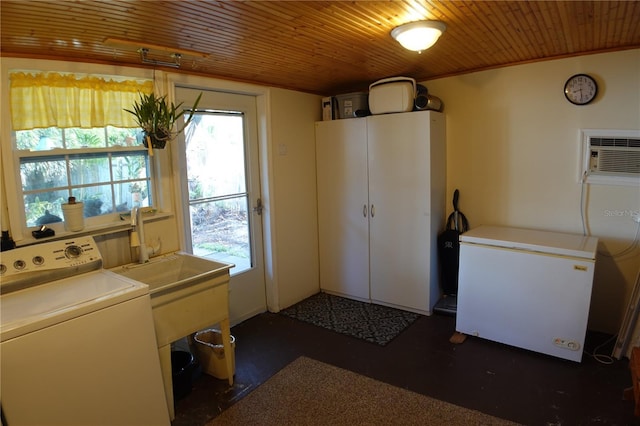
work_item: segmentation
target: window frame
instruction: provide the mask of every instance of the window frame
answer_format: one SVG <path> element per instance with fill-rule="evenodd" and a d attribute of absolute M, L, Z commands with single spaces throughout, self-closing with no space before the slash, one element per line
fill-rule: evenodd
<path fill-rule="evenodd" d="M 31 232 L 39 227 L 27 227 L 22 194 L 19 157 L 15 145 L 15 134 L 11 127 L 9 91 L 10 72 L 27 69 L 38 72 L 51 72 L 74 73 L 81 75 L 96 74 L 106 76 L 117 76 L 122 78 L 162 80 L 166 77 L 163 72 L 148 69 L 58 61 L 0 57 L 0 101 L 2 122 L 9 123 L 0 130 L 0 160 L 2 168 L 0 175 L 0 217 L 2 224 L 2 230 L 9 230 L 12 237 L 18 246 L 22 246 L 40 242 L 32 237 Z M 173 215 L 173 201 L 174 195 L 170 185 L 162 185 L 171 176 L 171 164 L 170 149 L 168 148 L 161 152 L 154 150 L 154 155 L 149 160 L 152 196 L 154 201 L 153 206 L 159 216 Z M 130 222 L 121 220 L 118 214 L 101 215 L 86 224 L 83 234 L 108 234 L 130 228 Z M 46 225 L 55 231 L 57 238 L 79 234 L 65 231 L 63 222 Z M 117 150 L 106 149 L 114 152 L 127 151 L 136 151 L 139 147 L 122 147 Z M 75 154 L 77 150 L 61 150 L 65 154 Z M 21 200 L 18 202 L 8 202 L 11 200 Z M 46 154 L 53 154 L 52 150 Z"/>
<path fill-rule="evenodd" d="M 148 176 L 151 200 L 156 200 L 156 187 L 154 175 L 154 163 L 148 155 L 147 149 L 141 146 L 127 147 L 117 146 L 101 148 L 74 148 L 70 149 L 58 148 L 49 150 L 35 151 L 14 149 L 16 170 L 15 178 L 19 201 L 24 207 L 24 197 L 27 192 L 23 191 L 20 167 L 23 159 L 41 159 L 45 161 L 49 159 L 60 159 L 65 162 L 65 166 L 69 168 L 69 161 L 85 156 L 94 156 L 106 158 L 110 156 L 118 156 L 129 153 L 143 153 L 147 155 L 149 172 Z M 103 225 L 118 221 L 123 212 L 114 212 L 84 218 L 87 227 Z M 138 181 L 134 179 L 115 180 L 110 171 L 110 180 L 102 182 L 101 185 L 108 185 L 112 187 L 117 184 Z M 28 227 L 25 209 L 20 209 L 22 227 L 32 230 L 38 227 Z M 63 224 L 57 223 L 46 224 L 46 226 L 60 232 L 64 230 Z M 60 190 L 71 190 L 84 187 L 86 185 L 71 185 L 59 186 Z M 90 187 L 95 186 L 93 183 L 86 186 Z M 12 131 L 12 137 L 16 134 Z"/>

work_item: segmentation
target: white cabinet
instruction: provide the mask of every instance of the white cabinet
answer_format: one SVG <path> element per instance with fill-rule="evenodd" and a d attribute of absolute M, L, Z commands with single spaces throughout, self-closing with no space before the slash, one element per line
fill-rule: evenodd
<path fill-rule="evenodd" d="M 362 300 L 369 300 L 369 231 L 368 214 L 369 208 L 367 158 L 367 137 L 366 118 L 355 118 L 316 123 L 316 147 L 319 235 L 320 281 L 321 288 L 326 291 Z"/>
<path fill-rule="evenodd" d="M 320 281 L 322 290 L 358 299 L 428 314 L 439 297 L 438 271 L 436 243 L 437 234 L 444 227 L 445 201 L 445 127 L 443 114 L 430 111 L 371 116 L 364 118 L 329 121 L 316 123 L 320 259 Z"/>

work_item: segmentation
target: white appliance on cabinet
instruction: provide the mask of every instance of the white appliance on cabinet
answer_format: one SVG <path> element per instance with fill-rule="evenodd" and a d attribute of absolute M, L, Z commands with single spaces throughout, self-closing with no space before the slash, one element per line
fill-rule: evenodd
<path fill-rule="evenodd" d="M 318 194 L 320 261 L 320 286 L 323 291 L 430 315 L 440 295 L 436 244 L 437 236 L 444 226 L 445 202 L 445 119 L 442 113 L 431 111 L 413 112 L 381 115 L 316 123 L 317 176 Z"/>
<path fill-rule="evenodd" d="M 481 226 L 460 235 L 460 260 L 456 330 L 462 333 L 578 362 L 581 362 L 590 305 L 597 244 L 597 237 L 515 228 L 491 226 Z"/>

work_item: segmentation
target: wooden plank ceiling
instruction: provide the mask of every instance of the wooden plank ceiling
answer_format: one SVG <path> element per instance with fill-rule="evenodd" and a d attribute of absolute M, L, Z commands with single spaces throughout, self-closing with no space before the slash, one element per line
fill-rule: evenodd
<path fill-rule="evenodd" d="M 640 47 L 640 1 L 442 1 L 438 0 L 364 1 L 140 1 L 133 0 L 66 1 L 1 0 L 1 51 L 2 55 L 143 66 L 137 48 L 154 46 L 200 52 L 207 56 L 183 54 L 180 71 L 299 90 L 324 95 L 366 90 L 370 83 L 381 78 L 400 75 L 415 77 L 418 81 L 508 65 L 576 55 Z M 448 28 L 435 46 L 421 54 L 404 50 L 389 34 L 396 25 L 422 19 L 445 21 Z M 169 53 L 153 47 L 148 56 L 159 61 L 171 61 Z M 114 46 L 104 42 L 108 38 L 133 41 L 132 46 Z"/>

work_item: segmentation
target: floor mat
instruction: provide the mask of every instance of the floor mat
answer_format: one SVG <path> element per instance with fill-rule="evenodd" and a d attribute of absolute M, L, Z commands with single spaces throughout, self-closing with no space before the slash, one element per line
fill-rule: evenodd
<path fill-rule="evenodd" d="M 323 426 L 380 425 L 415 425 L 514 426 L 518 424 L 486 414 L 416 393 L 346 370 L 301 356 L 210 422 L 205 426 L 286 425 Z"/>
<path fill-rule="evenodd" d="M 420 314 L 369 303 L 357 301 L 324 293 L 318 293 L 280 312 L 280 314 L 306 322 L 340 333 L 348 335 L 383 346 L 387 344 L 407 327 L 420 317 Z"/>

